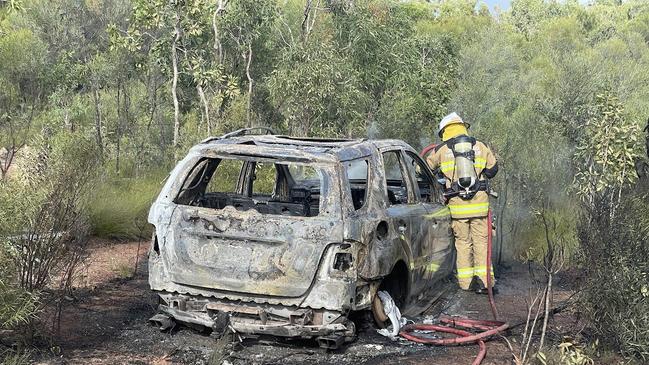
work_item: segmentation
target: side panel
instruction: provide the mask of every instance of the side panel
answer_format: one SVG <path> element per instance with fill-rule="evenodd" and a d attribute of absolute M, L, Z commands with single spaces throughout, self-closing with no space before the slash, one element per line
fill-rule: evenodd
<path fill-rule="evenodd" d="M 406 213 L 400 206 L 388 210 L 385 188 L 385 177 L 379 151 L 375 149 L 367 157 L 369 168 L 367 179 L 367 192 L 364 206 L 355 211 L 352 200 L 345 170 L 339 173 L 342 178 L 342 205 L 345 227 L 344 237 L 346 242 L 351 242 L 358 246 L 356 259 L 358 270 L 358 276 L 365 281 L 376 281 L 390 274 L 396 262 L 401 261 L 408 262 L 410 249 L 399 229 L 400 221 L 402 226 L 408 226 Z M 406 284 L 409 278 L 404 278 Z"/>
<path fill-rule="evenodd" d="M 426 213 L 417 218 L 417 224 L 418 231 L 413 238 L 417 243 L 418 252 L 415 258 L 410 265 L 411 273 L 413 277 L 413 286 L 412 295 L 415 296 L 424 291 L 432 286 L 438 281 L 443 279 L 449 275 L 453 268 L 454 262 L 452 234 L 450 223 L 450 214 L 448 208 L 444 206 L 436 204 L 426 204 Z"/>
<path fill-rule="evenodd" d="M 412 253 L 408 236 L 408 232 L 410 223 L 407 209 L 399 207 L 387 209 L 378 219 L 362 219 L 356 222 L 364 226 L 365 236 L 365 241 L 359 252 L 360 265 L 359 268 L 359 276 L 366 280 L 373 280 L 382 278 L 390 274 L 396 262 L 403 261 L 407 264 L 412 259 Z M 404 283 L 408 283 L 408 278 L 404 278 Z"/>
<path fill-rule="evenodd" d="M 415 194 L 416 199 L 423 208 L 423 212 L 412 216 L 413 231 L 412 242 L 414 257 L 410 264 L 413 285 L 412 292 L 413 297 L 418 295 L 434 285 L 440 280 L 448 276 L 452 270 L 454 262 L 453 245 L 450 215 L 448 208 L 440 203 L 436 202 L 435 182 L 426 164 L 412 151 L 406 151 L 404 156 L 407 162 L 408 172 Z"/>

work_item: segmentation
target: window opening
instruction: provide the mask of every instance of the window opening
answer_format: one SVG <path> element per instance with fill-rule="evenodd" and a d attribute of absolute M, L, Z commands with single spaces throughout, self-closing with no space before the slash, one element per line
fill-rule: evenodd
<path fill-rule="evenodd" d="M 436 188 L 432 178 L 429 173 L 429 172 L 424 163 L 419 157 L 410 152 L 406 152 L 405 158 L 408 169 L 414 173 L 418 187 L 419 193 L 417 200 L 421 202 L 433 202 L 432 197 L 436 192 Z"/>
<path fill-rule="evenodd" d="M 389 201 L 391 205 L 406 204 L 408 203 L 408 193 L 407 184 L 403 174 L 403 170 L 401 164 L 398 151 L 391 151 L 383 153 L 386 184 L 386 189 Z"/>
<path fill-rule="evenodd" d="M 367 199 L 368 189 L 368 172 L 369 162 L 365 159 L 361 159 L 357 160 L 343 162 L 349 184 L 353 205 L 355 210 L 359 210 L 364 206 Z"/>
<path fill-rule="evenodd" d="M 276 165 L 272 163 L 262 162 L 255 163 L 252 186 L 252 191 L 253 197 L 265 196 L 269 197 L 273 195 L 275 189 L 277 173 Z"/>
<path fill-rule="evenodd" d="M 219 162 L 218 169 L 219 173 L 213 175 L 209 182 L 206 192 L 209 193 L 236 193 L 239 179 L 243 165 L 243 161 L 224 159 Z"/>
<path fill-rule="evenodd" d="M 197 162 L 188 174 L 175 200 L 177 204 L 219 209 L 230 207 L 244 211 L 253 209 L 262 214 L 269 214 L 299 216 L 316 216 L 320 215 L 321 191 L 326 176 L 324 170 L 319 168 L 297 163 L 279 163 L 233 159 L 205 158 Z"/>

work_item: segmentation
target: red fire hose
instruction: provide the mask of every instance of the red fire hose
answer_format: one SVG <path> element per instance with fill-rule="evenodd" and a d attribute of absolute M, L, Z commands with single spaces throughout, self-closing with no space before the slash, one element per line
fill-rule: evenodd
<path fill-rule="evenodd" d="M 502 332 L 508 328 L 508 324 L 503 322 L 494 321 L 474 320 L 462 318 L 450 317 L 444 317 L 439 320 L 448 326 L 419 324 L 407 325 L 401 329 L 400 336 L 414 342 L 426 344 L 447 346 L 448 345 L 458 345 L 472 343 L 477 343 L 479 347 L 479 352 L 472 364 L 479 365 L 486 355 L 486 346 L 484 342 L 487 338 Z M 456 335 L 457 337 L 439 339 L 435 339 L 413 334 L 411 332 L 417 330 L 432 331 L 448 333 Z M 476 329 L 483 332 L 473 333 L 456 327 L 468 329 Z"/>
<path fill-rule="evenodd" d="M 491 209 L 488 210 L 487 223 L 488 228 L 487 241 L 487 287 L 489 302 L 494 321 L 498 321 L 498 314 L 493 294 L 492 275 L 492 244 L 493 234 L 492 230 L 493 226 L 493 218 Z"/>
<path fill-rule="evenodd" d="M 492 263 L 492 213 L 489 209 L 487 219 L 488 232 L 487 239 L 487 290 L 490 307 L 494 321 L 480 320 L 474 320 L 456 317 L 444 317 L 440 319 L 440 322 L 446 325 L 435 325 L 415 324 L 406 326 L 401 329 L 400 335 L 409 340 L 420 343 L 436 345 L 458 345 L 472 343 L 476 343 L 479 347 L 479 352 L 472 365 L 480 365 L 486 354 L 486 349 L 485 340 L 489 337 L 500 333 L 507 329 L 509 325 L 505 322 L 498 321 L 498 314 L 493 294 Z M 416 330 L 433 331 L 453 334 L 457 337 L 438 339 L 434 339 L 411 333 Z M 423 149 L 420 154 L 422 158 L 435 149 L 436 145 L 432 144 Z M 473 333 L 466 330 L 477 330 L 482 332 Z"/>
<path fill-rule="evenodd" d="M 428 153 L 436 148 L 437 145 L 435 144 L 431 144 L 426 147 L 420 152 L 420 156 L 423 158 L 425 158 Z"/>
<path fill-rule="evenodd" d="M 440 345 L 442 346 L 475 343 L 479 346 L 479 352 L 471 365 L 480 365 L 486 354 L 486 348 L 485 341 L 490 337 L 505 331 L 509 326 L 506 322 L 502 322 L 497 320 L 498 315 L 493 295 L 492 284 L 492 270 L 491 266 L 492 242 L 492 213 L 489 209 L 487 220 L 488 229 L 487 254 L 487 287 L 490 306 L 494 321 L 482 320 L 475 320 L 457 317 L 441 317 L 439 321 L 445 325 L 437 325 L 415 324 L 404 326 L 400 332 L 400 336 L 414 342 L 433 345 Z M 457 337 L 435 339 L 412 333 L 417 330 L 449 333 Z M 469 332 L 468 330 L 476 330 L 481 331 L 476 333 Z"/>

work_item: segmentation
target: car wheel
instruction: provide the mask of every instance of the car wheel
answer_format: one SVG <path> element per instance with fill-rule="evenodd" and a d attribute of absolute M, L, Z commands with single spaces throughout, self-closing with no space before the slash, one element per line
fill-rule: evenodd
<path fill-rule="evenodd" d="M 378 295 L 375 295 L 372 302 L 371 311 L 376 325 L 380 328 L 386 328 L 388 324 L 389 320 L 388 316 L 386 315 L 384 310 L 383 305 Z"/>

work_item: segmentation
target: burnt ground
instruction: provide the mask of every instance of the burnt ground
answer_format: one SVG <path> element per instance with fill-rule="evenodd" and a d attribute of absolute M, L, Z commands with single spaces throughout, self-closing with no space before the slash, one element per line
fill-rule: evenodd
<path fill-rule="evenodd" d="M 280 341 L 264 338 L 234 343 L 227 343 L 185 327 L 176 328 L 170 332 L 161 332 L 146 321 L 155 313 L 155 299 L 148 290 L 146 263 L 147 243 L 142 243 L 137 274 L 133 275 L 138 242 L 119 243 L 97 240 L 93 246 L 87 267 L 83 270 L 74 296 L 63 312 L 60 332 L 55 336 L 50 350 L 36 352 L 34 362 L 40 364 L 251 364 L 373 364 L 470 364 L 477 352 L 477 346 L 435 347 L 415 344 L 402 340 L 393 341 L 378 334 L 367 316 L 358 315 L 359 334 L 356 341 L 337 351 L 326 351 L 317 347 L 314 341 Z M 499 279 L 500 293 L 495 297 L 502 318 L 514 325 L 524 321 L 527 314 L 527 301 L 531 281 L 527 266 L 520 264 L 504 270 Z M 433 319 L 440 313 L 483 319 L 491 318 L 486 296 L 463 292 L 450 287 L 443 297 L 424 313 L 424 317 L 415 320 Z M 496 338 L 487 343 L 488 353 L 483 364 L 512 364 L 512 353 L 503 338 Z M 575 315 L 566 310 L 554 317 L 550 338 L 560 338 L 561 332 L 574 330 L 576 323 Z M 558 279 L 555 301 L 564 300 L 572 294 L 570 276 Z M 522 326 L 518 326 L 506 335 L 515 349 L 520 342 Z"/>

